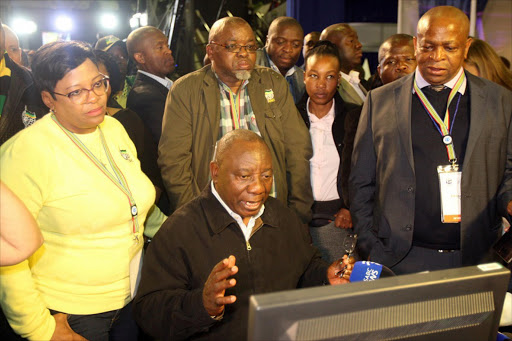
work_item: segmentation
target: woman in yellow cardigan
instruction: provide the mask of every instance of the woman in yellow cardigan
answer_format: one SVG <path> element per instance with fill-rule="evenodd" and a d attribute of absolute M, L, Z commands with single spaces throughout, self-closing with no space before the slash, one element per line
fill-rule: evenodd
<path fill-rule="evenodd" d="M 109 79 L 99 72 L 91 47 L 81 42 L 55 42 L 42 46 L 34 56 L 32 70 L 44 102 L 50 109 L 50 113 L 3 144 L 0 149 L 0 179 L 22 200 L 37 222 L 44 238 L 44 244 L 26 261 L 14 266 L 0 268 L 0 303 L 9 323 L 15 332 L 32 340 L 137 340 L 137 327 L 131 318 L 130 305 L 138 280 L 143 242 L 143 233 L 151 238 L 166 218 L 154 205 L 155 189 L 151 182 L 141 171 L 135 148 L 121 124 L 113 118 L 105 116 Z"/>

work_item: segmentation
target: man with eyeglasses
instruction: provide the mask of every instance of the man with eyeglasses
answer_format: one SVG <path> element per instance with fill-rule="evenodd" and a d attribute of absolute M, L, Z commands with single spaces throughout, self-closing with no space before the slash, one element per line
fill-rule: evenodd
<path fill-rule="evenodd" d="M 304 78 L 304 73 L 302 69 L 296 65 L 303 47 L 304 33 L 302 27 L 296 19 L 282 16 L 273 20 L 269 28 L 265 47 L 257 52 L 256 64 L 263 66 L 270 67 L 284 76 L 289 84 L 289 88 L 295 103 L 301 99 L 305 91 Z"/>
<path fill-rule="evenodd" d="M 237 129 L 247 129 L 259 134 L 270 148 L 274 170 L 274 184 L 270 194 L 295 210 L 306 223 L 311 218 L 312 192 L 310 182 L 309 160 L 312 155 L 311 138 L 296 109 L 286 81 L 282 76 L 273 70 L 255 65 L 257 47 L 253 31 L 245 20 L 235 17 L 221 19 L 214 23 L 210 32 L 207 53 L 212 63 L 177 80 L 171 90 L 167 99 L 159 148 L 159 164 L 171 204 L 172 212 L 198 195 L 209 182 L 209 163 L 213 158 L 216 142 L 228 132 Z"/>
<path fill-rule="evenodd" d="M 0 145 L 2 144 L 19 131 L 27 127 L 46 114 L 48 109 L 44 105 L 38 92 L 34 84 L 32 75 L 30 71 L 14 62 L 9 56 L 6 50 L 6 39 L 4 29 L 5 25 L 0 22 Z"/>

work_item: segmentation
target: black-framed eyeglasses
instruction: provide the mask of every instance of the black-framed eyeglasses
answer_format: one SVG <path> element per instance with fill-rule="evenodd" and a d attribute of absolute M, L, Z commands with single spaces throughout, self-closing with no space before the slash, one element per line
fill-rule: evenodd
<path fill-rule="evenodd" d="M 244 48 L 245 48 L 248 53 L 255 53 L 259 47 L 255 44 L 246 45 L 234 44 L 221 44 L 213 42 L 209 43 L 212 44 L 224 47 L 228 52 L 235 53 L 239 53 L 243 47 Z"/>
<path fill-rule="evenodd" d="M 103 78 L 95 82 L 89 90 L 84 88 L 75 90 L 65 94 L 54 92 L 53 93 L 57 95 L 68 97 L 73 103 L 78 104 L 82 104 L 86 102 L 89 97 L 90 91 L 93 91 L 97 96 L 101 96 L 105 94 L 108 90 L 109 86 L 109 77 L 104 75 Z"/>

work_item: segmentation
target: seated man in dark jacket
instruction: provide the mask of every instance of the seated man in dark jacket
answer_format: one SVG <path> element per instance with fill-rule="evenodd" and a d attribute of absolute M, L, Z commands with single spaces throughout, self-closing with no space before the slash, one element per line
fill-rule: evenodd
<path fill-rule="evenodd" d="M 329 283 L 336 284 L 347 282 L 352 265 L 344 258 L 343 262 L 337 261 L 330 266 L 321 259 L 318 252 L 310 243 L 307 226 L 302 224 L 296 213 L 276 199 L 269 197 L 273 179 L 271 155 L 264 141 L 255 133 L 241 128 L 228 133 L 218 143 L 215 159 L 210 163 L 211 182 L 198 197 L 178 209 L 164 224 L 151 243 L 144 261 L 140 285 L 134 304 L 136 320 L 145 331 L 158 339 L 167 340 L 193 339 L 198 340 L 245 340 L 247 332 L 248 307 L 250 295 Z M 336 273 L 345 265 L 349 268 L 340 279 Z"/>

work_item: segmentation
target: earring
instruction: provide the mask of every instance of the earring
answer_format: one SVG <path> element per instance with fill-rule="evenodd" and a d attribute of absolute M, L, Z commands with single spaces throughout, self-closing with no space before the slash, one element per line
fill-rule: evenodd
<path fill-rule="evenodd" d="M 50 108 L 50 112 L 51 114 L 55 114 L 55 110 L 52 108 Z"/>

